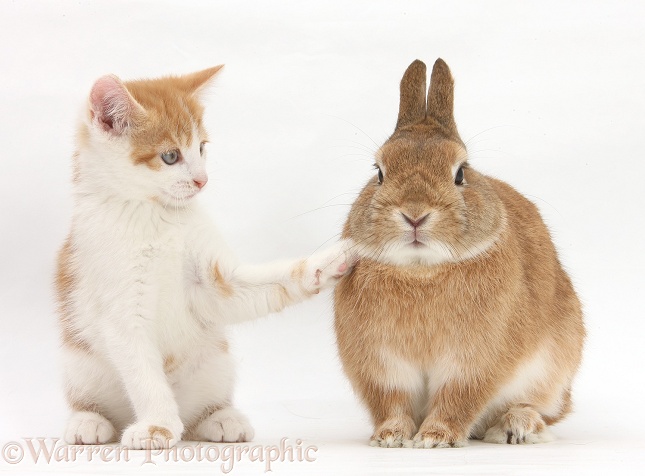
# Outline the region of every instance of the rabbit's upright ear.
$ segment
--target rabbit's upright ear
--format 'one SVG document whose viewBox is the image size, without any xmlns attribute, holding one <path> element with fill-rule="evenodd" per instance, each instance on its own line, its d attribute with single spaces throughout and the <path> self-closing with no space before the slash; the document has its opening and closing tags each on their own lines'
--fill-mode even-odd
<svg viewBox="0 0 645 476">
<path fill-rule="evenodd" d="M 400 88 L 400 102 L 398 119 L 396 129 L 418 122 L 424 119 L 426 115 L 426 100 L 425 96 L 426 80 L 426 66 L 421 60 L 415 60 L 407 69 L 401 81 Z"/>
<path fill-rule="evenodd" d="M 451 133 L 458 135 L 453 113 L 454 105 L 454 82 L 450 71 L 447 64 L 440 58 L 436 60 L 433 67 L 427 101 L 427 115 L 438 121 L 444 127 L 450 130 Z"/>
</svg>

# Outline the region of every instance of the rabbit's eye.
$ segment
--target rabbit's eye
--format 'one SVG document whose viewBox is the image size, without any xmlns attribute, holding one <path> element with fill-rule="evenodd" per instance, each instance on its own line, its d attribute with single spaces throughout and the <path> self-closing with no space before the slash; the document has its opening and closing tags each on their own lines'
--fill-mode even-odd
<svg viewBox="0 0 645 476">
<path fill-rule="evenodd" d="M 458 185 L 462 185 L 464 180 L 464 172 L 463 167 L 459 167 L 459 168 L 457 171 L 455 178 L 455 184 Z"/>
<path fill-rule="evenodd" d="M 200 154 L 203 154 L 204 152 L 206 141 L 202 141 L 200 144 Z"/>
<path fill-rule="evenodd" d="M 377 171 L 378 183 L 381 184 L 383 183 L 383 174 L 380 168 L 381 167 L 377 167 Z"/>
</svg>

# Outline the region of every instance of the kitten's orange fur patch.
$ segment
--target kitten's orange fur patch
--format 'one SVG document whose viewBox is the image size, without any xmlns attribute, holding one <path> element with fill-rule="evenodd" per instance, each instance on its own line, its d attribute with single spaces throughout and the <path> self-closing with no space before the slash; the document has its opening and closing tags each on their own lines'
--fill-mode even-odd
<svg viewBox="0 0 645 476">
<path fill-rule="evenodd" d="M 291 275 L 291 279 L 299 284 L 301 290 L 308 294 L 317 294 L 317 291 L 312 292 L 306 288 L 303 281 L 306 274 L 307 268 L 307 264 L 306 260 L 302 260 L 296 264 L 292 270 Z M 286 299 L 291 299 L 288 295 Z"/>
<path fill-rule="evenodd" d="M 156 435 L 160 435 L 164 440 L 169 441 L 173 438 L 172 433 L 167 428 L 156 426 L 150 426 L 148 430 L 150 437 L 154 439 Z"/>
<path fill-rule="evenodd" d="M 63 345 L 81 351 L 89 353 L 92 349 L 88 342 L 82 339 L 82 338 L 76 329 L 72 325 L 70 319 L 61 318 L 63 326 L 61 333 L 62 333 L 62 337 Z"/>
<path fill-rule="evenodd" d="M 224 353 L 227 353 L 229 350 L 229 345 L 226 339 L 221 339 L 223 340 L 218 341 L 217 345 L 220 350 Z"/>
<path fill-rule="evenodd" d="M 279 293 L 281 306 L 286 306 L 291 300 L 291 298 L 285 286 L 283 285 L 279 285 L 278 290 Z"/>
<path fill-rule="evenodd" d="M 91 352 L 91 346 L 80 335 L 74 324 L 70 304 L 76 279 L 72 267 L 72 243 L 69 236 L 60 251 L 58 257 L 58 265 L 55 280 L 56 289 L 59 306 L 59 321 L 61 328 L 61 334 L 63 345 L 72 348 L 86 352 Z"/>
<path fill-rule="evenodd" d="M 163 365 L 164 373 L 169 374 L 173 372 L 179 368 L 179 363 L 174 355 L 170 354 L 172 355 L 167 355 L 164 359 Z"/>
<path fill-rule="evenodd" d="M 304 277 L 306 269 L 306 262 L 307 261 L 303 260 L 296 265 L 292 271 L 291 276 L 292 280 L 299 281 Z"/>
<path fill-rule="evenodd" d="M 213 268 L 213 276 L 216 286 L 225 297 L 231 297 L 234 293 L 233 287 L 225 280 L 222 274 L 218 263 Z"/>
<path fill-rule="evenodd" d="M 172 76 L 158 79 L 130 81 L 123 83 L 134 99 L 143 107 L 146 113 L 134 121 L 131 135 L 132 157 L 135 164 L 143 164 L 154 170 L 159 170 L 164 166 L 159 154 L 169 150 L 190 147 L 195 139 L 200 142 L 208 139 L 202 121 L 204 108 L 200 103 L 196 92 L 223 66 L 217 66 L 194 74 L 178 77 Z M 193 137 L 193 130 L 197 130 L 197 137 Z"/>
</svg>

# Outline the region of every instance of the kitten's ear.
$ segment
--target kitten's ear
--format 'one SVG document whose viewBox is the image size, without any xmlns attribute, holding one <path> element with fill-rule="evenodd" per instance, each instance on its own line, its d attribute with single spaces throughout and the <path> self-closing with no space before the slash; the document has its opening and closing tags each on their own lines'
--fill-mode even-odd
<svg viewBox="0 0 645 476">
<path fill-rule="evenodd" d="M 100 126 L 105 131 L 117 135 L 121 135 L 130 127 L 137 118 L 146 113 L 142 106 L 134 99 L 120 79 L 113 75 L 107 75 L 98 79 L 94 84 L 90 93 L 90 109 L 92 120 Z"/>
<path fill-rule="evenodd" d="M 178 78 L 186 92 L 193 94 L 199 93 L 208 86 L 213 78 L 224 66 L 223 64 L 182 76 Z"/>
</svg>

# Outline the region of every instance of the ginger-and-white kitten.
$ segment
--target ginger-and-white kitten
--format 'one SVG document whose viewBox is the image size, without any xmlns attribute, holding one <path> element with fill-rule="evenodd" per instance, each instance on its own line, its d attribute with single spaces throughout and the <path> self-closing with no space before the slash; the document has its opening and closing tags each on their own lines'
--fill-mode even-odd
<svg viewBox="0 0 645 476">
<path fill-rule="evenodd" d="M 343 243 L 307 259 L 260 266 L 240 266 L 204 212 L 193 199 L 208 180 L 205 167 L 207 134 L 202 123 L 203 109 L 198 95 L 221 67 L 217 66 L 194 74 L 150 80 L 123 82 L 114 76 L 104 76 L 94 83 L 78 129 L 74 168 L 74 210 L 71 231 L 60 252 L 56 280 L 62 330 L 65 391 L 72 413 L 63 439 L 71 444 L 99 444 L 114 441 L 121 435 L 121 443 L 132 449 L 168 447 L 182 439 L 235 442 L 252 439 L 253 431 L 246 418 L 231 404 L 234 374 L 223 326 L 263 316 L 309 297 L 332 284 L 353 265 Z"/>
</svg>

